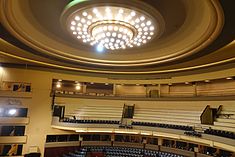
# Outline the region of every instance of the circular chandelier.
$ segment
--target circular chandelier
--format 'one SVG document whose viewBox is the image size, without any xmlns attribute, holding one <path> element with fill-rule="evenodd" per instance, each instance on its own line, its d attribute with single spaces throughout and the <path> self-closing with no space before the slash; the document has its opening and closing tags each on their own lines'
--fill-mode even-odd
<svg viewBox="0 0 235 157">
<path fill-rule="evenodd" d="M 111 5 L 95 6 L 78 9 L 70 14 L 66 20 L 67 30 L 69 30 L 70 34 L 75 37 L 80 41 L 84 43 L 89 44 L 92 46 L 96 46 L 100 48 L 104 48 L 110 50 L 116 50 L 136 47 L 141 46 L 147 43 L 155 37 L 156 33 L 157 25 L 155 20 L 146 12 L 139 9 L 134 9 L 128 8 L 124 6 Z"/>
</svg>

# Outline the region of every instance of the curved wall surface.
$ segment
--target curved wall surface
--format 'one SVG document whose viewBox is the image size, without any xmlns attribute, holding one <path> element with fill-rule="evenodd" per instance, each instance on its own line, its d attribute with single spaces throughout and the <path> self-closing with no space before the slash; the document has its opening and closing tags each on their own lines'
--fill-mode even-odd
<svg viewBox="0 0 235 157">
<path fill-rule="evenodd" d="M 30 119 L 29 123 L 26 128 L 27 141 L 23 148 L 23 153 L 27 153 L 30 147 L 35 145 L 39 147 L 40 150 L 43 154 L 46 137 L 46 135 L 51 134 L 68 134 L 72 132 L 70 131 L 56 129 L 51 127 L 52 114 L 51 106 L 52 102 L 52 98 L 50 96 L 52 85 L 52 79 L 55 78 L 69 79 L 76 80 L 80 80 L 84 81 L 86 77 L 67 74 L 56 73 L 52 72 L 39 71 L 35 70 L 23 69 L 3 68 L 1 72 L 1 81 L 10 82 L 26 82 L 31 83 L 32 93 L 31 91 L 30 95 L 18 92 L 18 94 L 8 95 L 1 94 L 1 105 L 9 105 L 9 99 L 14 105 L 19 99 L 20 103 L 29 109 L 28 115 Z M 104 100 L 98 99 L 76 98 L 55 98 L 56 102 L 59 104 L 64 104 L 68 106 L 71 111 L 75 109 L 81 105 L 96 105 L 97 107 L 106 105 L 107 106 L 121 106 L 125 103 L 126 104 L 136 104 L 136 108 L 147 108 L 158 109 L 159 107 L 180 109 L 187 108 L 187 106 L 189 110 L 192 108 L 199 107 L 203 108 L 207 105 L 211 105 L 211 107 L 218 107 L 219 105 L 223 105 L 227 108 L 231 110 L 235 110 L 235 100 L 225 100 L 215 101 L 212 99 L 209 101 L 197 100 L 199 101 L 179 101 L 181 100 L 173 101 L 144 101 L 122 100 Z M 85 80 L 90 82 L 99 81 L 111 81 L 107 80 L 89 77 Z"/>
</svg>

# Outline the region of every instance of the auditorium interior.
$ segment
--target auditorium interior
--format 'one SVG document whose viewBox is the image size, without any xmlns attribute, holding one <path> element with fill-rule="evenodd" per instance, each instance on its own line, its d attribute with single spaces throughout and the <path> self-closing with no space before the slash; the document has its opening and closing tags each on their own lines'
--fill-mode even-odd
<svg viewBox="0 0 235 157">
<path fill-rule="evenodd" d="M 235 0 L 229 0 L 60 0 L 0 0 L 0 149 L 0 156 L 31 157 L 157 157 L 235 157 Z"/>
</svg>

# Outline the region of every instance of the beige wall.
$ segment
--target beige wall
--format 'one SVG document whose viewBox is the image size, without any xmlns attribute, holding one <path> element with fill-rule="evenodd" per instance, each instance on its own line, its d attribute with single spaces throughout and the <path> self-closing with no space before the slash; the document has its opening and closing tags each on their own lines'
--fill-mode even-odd
<svg viewBox="0 0 235 157">
<path fill-rule="evenodd" d="M 29 108 L 29 112 L 30 122 L 26 128 L 27 142 L 23 148 L 23 153 L 27 153 L 30 146 L 38 146 L 43 154 L 46 135 L 49 134 L 66 133 L 66 132 L 54 129 L 51 128 L 51 100 L 50 94 L 52 79 L 54 78 L 72 80 L 84 81 L 84 80 L 92 82 L 98 81 L 109 82 L 105 79 L 86 77 L 82 76 L 57 73 L 41 71 L 22 69 L 4 68 L 2 73 L 0 75 L 1 81 L 6 81 L 27 82 L 32 83 L 32 99 L 21 99 L 24 105 Z M 222 105 L 229 106 L 229 108 L 235 108 L 235 101 L 187 101 L 137 101 L 115 100 L 107 100 L 71 98 L 57 98 L 56 102 L 60 103 L 64 103 L 68 104 L 71 103 L 75 105 L 87 105 L 91 104 L 102 105 L 123 105 L 124 103 L 129 104 L 136 104 L 136 107 L 157 108 L 162 108 L 160 107 L 169 108 L 184 108 L 187 106 L 191 106 L 210 105 L 215 106 Z M 0 98 L 2 100 L 4 98 Z"/>
<path fill-rule="evenodd" d="M 134 95 L 139 96 L 145 96 L 146 94 L 146 88 L 142 86 L 137 86 L 133 85 L 135 86 L 121 85 L 116 85 L 116 93 L 117 95 L 128 96 Z"/>
</svg>

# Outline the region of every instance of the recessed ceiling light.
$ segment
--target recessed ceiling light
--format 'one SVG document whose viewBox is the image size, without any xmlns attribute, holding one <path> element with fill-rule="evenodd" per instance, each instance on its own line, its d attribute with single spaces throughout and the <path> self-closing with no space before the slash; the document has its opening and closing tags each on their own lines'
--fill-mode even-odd
<svg viewBox="0 0 235 157">
<path fill-rule="evenodd" d="M 56 83 L 56 88 L 61 88 L 61 82 L 60 81 Z"/>
<path fill-rule="evenodd" d="M 8 112 L 8 114 L 12 116 L 16 114 L 17 110 L 15 109 L 10 109 Z"/>
<path fill-rule="evenodd" d="M 75 88 L 76 90 L 80 90 L 81 89 L 81 85 L 79 84 L 77 84 Z"/>
<path fill-rule="evenodd" d="M 227 77 L 226 79 L 228 80 L 232 80 L 234 78 L 232 77 Z"/>
<path fill-rule="evenodd" d="M 209 80 L 205 80 L 206 83 L 209 83 L 211 81 Z"/>
</svg>

